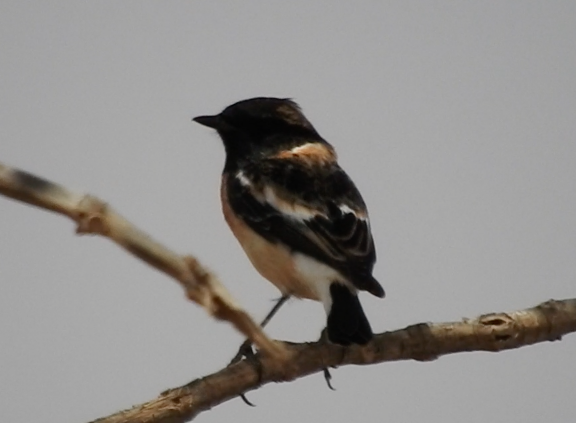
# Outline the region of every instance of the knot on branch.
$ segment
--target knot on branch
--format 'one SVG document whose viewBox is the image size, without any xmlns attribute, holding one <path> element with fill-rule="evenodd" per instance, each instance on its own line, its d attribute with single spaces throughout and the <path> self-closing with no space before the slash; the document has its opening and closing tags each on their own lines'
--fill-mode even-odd
<svg viewBox="0 0 576 423">
<path fill-rule="evenodd" d="M 498 351 L 506 347 L 508 343 L 514 341 L 520 332 L 518 327 L 518 323 L 507 313 L 492 313 L 490 314 L 482 315 L 477 320 L 478 323 L 476 332 L 478 337 L 487 337 L 490 342 L 491 350 Z"/>
<path fill-rule="evenodd" d="M 100 234 L 105 236 L 109 234 L 110 229 L 106 223 L 106 216 L 108 209 L 108 204 L 95 197 L 87 195 L 82 198 L 77 207 L 76 216 L 76 220 L 78 224 L 76 231 L 79 234 Z"/>
<path fill-rule="evenodd" d="M 197 259 L 191 256 L 185 256 L 183 258 L 192 277 L 186 279 L 186 295 L 192 300 L 202 305 L 215 317 L 226 320 L 233 318 L 231 315 L 237 312 L 239 308 L 215 276 L 203 266 L 200 263 Z"/>
</svg>

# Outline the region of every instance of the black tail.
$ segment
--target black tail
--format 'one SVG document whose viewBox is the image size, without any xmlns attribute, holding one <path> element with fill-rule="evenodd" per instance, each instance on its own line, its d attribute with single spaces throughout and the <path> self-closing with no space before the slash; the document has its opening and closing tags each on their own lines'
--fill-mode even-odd
<svg viewBox="0 0 576 423">
<path fill-rule="evenodd" d="M 358 296 L 347 287 L 338 283 L 332 283 L 330 287 L 330 291 L 332 299 L 332 305 L 328 315 L 327 324 L 327 330 L 328 338 L 331 342 L 342 345 L 350 345 L 351 343 L 362 344 L 366 344 L 372 339 L 373 335 L 370 325 L 366 317 L 359 301 Z"/>
</svg>

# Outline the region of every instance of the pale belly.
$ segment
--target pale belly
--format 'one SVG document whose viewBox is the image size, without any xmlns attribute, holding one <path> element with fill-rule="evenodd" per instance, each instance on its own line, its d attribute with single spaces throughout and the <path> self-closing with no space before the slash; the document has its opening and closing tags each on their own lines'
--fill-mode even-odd
<svg viewBox="0 0 576 423">
<path fill-rule="evenodd" d="M 233 214 L 229 207 L 226 195 L 225 180 L 222 179 L 221 194 L 223 213 L 226 221 L 247 255 L 252 264 L 261 275 L 272 283 L 284 294 L 293 295 L 297 297 L 315 300 L 322 300 L 324 289 L 318 289 L 316 281 L 311 281 L 299 270 L 298 261 L 295 261 L 292 252 L 286 247 L 280 244 L 275 244 L 268 241 L 249 228 L 247 224 Z"/>
</svg>

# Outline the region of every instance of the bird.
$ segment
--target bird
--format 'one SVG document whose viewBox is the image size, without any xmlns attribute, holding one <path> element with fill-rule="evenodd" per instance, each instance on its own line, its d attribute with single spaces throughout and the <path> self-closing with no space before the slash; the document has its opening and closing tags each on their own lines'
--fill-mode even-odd
<svg viewBox="0 0 576 423">
<path fill-rule="evenodd" d="M 330 343 L 346 346 L 352 344 L 366 345 L 373 337 L 373 331 L 358 298 L 359 291 L 366 291 L 379 298 L 386 296 L 383 287 L 372 275 L 376 254 L 366 205 L 358 189 L 338 163 L 335 148 L 320 135 L 303 113 L 299 105 L 290 98 L 257 97 L 237 102 L 227 107 L 220 114 L 199 116 L 192 119 L 197 123 L 216 130 L 224 145 L 226 155 L 221 181 L 220 193 L 224 218 L 252 264 L 258 272 L 280 290 L 284 298 L 291 296 L 319 301 L 323 304 L 327 317 L 325 332 Z"/>
</svg>

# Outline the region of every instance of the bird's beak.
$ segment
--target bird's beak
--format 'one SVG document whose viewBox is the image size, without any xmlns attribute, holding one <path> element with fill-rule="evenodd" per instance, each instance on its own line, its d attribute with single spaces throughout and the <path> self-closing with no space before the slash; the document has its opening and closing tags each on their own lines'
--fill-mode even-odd
<svg viewBox="0 0 576 423">
<path fill-rule="evenodd" d="M 192 120 L 204 126 L 209 127 L 215 129 L 219 129 L 217 128 L 221 127 L 222 123 L 221 119 L 219 115 L 215 115 L 211 116 L 207 115 L 208 116 L 202 116 L 194 117 Z"/>
</svg>

